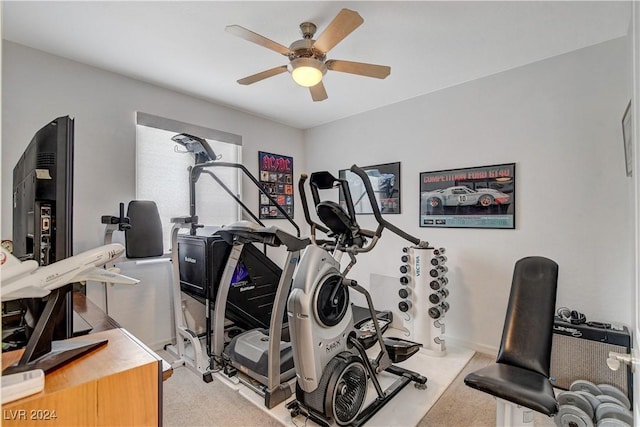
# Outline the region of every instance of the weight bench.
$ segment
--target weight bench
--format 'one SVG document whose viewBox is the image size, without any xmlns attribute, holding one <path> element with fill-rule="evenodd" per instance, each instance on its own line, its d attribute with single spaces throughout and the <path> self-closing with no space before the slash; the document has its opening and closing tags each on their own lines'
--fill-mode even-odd
<svg viewBox="0 0 640 427">
<path fill-rule="evenodd" d="M 516 263 L 499 352 L 495 363 L 467 375 L 464 380 L 466 385 L 497 397 L 496 426 L 520 426 L 533 425 L 533 411 L 553 417 L 558 411 L 558 405 L 549 378 L 552 337 L 558 273 L 558 266 L 554 261 L 541 257 L 526 257 Z"/>
</svg>

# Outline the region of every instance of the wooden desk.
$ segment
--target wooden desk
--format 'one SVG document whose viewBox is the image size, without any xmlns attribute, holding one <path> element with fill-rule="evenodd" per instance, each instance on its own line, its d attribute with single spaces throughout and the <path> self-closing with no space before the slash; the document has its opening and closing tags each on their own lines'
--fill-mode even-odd
<svg viewBox="0 0 640 427">
<path fill-rule="evenodd" d="M 87 322 L 92 326 L 92 333 L 98 332 L 115 328 L 120 328 L 119 323 L 109 316 L 82 293 L 77 291 L 73 293 L 73 309 Z"/>
<path fill-rule="evenodd" d="M 108 339 L 107 344 L 46 375 L 45 388 L 42 392 L 2 405 L 3 412 L 2 425 L 9 426 L 158 426 L 162 424 L 162 359 L 124 329 L 112 329 L 75 338 L 71 340 Z M 20 358 L 22 350 L 2 354 L 2 365 L 7 366 Z"/>
<path fill-rule="evenodd" d="M 92 328 L 89 337 L 93 338 L 95 333 L 116 328 L 121 328 L 117 321 L 109 316 L 83 294 L 77 291 L 73 293 L 73 308 L 84 320 L 90 324 Z M 163 360 L 163 381 L 167 380 L 172 375 L 173 370 L 170 364 Z"/>
</svg>

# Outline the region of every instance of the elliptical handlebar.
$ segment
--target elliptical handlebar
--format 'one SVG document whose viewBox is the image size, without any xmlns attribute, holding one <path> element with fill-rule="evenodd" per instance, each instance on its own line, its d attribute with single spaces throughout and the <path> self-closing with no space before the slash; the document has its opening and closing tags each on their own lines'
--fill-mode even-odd
<svg viewBox="0 0 640 427">
<path fill-rule="evenodd" d="M 298 184 L 298 188 L 300 195 L 304 214 L 306 222 L 314 229 L 314 228 L 319 230 L 325 233 L 329 233 L 329 229 L 313 221 L 311 218 L 308 206 L 304 185 L 307 179 L 308 179 L 308 175 L 303 173 L 300 177 Z"/>
<path fill-rule="evenodd" d="M 375 237 L 380 237 L 385 227 L 395 234 L 404 239 L 420 247 L 427 247 L 429 242 L 422 241 L 418 238 L 411 235 L 385 220 L 382 216 L 372 187 L 368 176 L 364 170 L 355 164 L 351 166 L 350 170 L 361 178 L 365 187 L 372 209 L 374 215 L 379 225 L 375 233 Z"/>
</svg>

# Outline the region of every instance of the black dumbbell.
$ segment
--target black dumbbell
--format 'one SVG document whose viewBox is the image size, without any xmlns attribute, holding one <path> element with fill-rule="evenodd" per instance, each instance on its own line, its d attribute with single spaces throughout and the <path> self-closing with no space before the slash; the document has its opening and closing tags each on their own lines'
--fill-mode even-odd
<svg viewBox="0 0 640 427">
<path fill-rule="evenodd" d="M 428 311 L 429 316 L 434 319 L 438 319 L 444 316 L 444 315 L 449 309 L 449 304 L 446 302 L 442 302 L 441 304 L 434 306 L 430 307 Z"/>
<path fill-rule="evenodd" d="M 429 299 L 430 303 L 435 304 L 442 302 L 448 297 L 449 293 L 448 289 L 444 288 L 443 288 L 429 295 Z"/>
<path fill-rule="evenodd" d="M 398 303 L 398 307 L 401 312 L 406 312 L 410 310 L 411 306 L 411 302 L 407 300 L 403 300 Z"/>
<path fill-rule="evenodd" d="M 448 268 L 445 266 L 438 266 L 432 269 L 431 269 L 429 273 L 431 277 L 438 278 L 438 277 L 442 277 L 448 272 Z"/>
<path fill-rule="evenodd" d="M 444 265 L 444 264 L 447 260 L 447 257 L 445 256 L 435 256 L 430 261 L 433 266 Z"/>
<path fill-rule="evenodd" d="M 447 285 L 448 281 L 448 278 L 444 277 L 440 277 L 435 279 L 430 282 L 430 287 L 431 289 L 436 291 L 442 288 Z"/>
</svg>

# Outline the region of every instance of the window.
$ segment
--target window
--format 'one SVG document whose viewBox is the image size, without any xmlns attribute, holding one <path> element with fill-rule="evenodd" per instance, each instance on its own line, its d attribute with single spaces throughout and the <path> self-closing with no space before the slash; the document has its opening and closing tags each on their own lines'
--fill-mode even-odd
<svg viewBox="0 0 640 427">
<path fill-rule="evenodd" d="M 176 134 L 185 133 L 206 139 L 221 161 L 241 164 L 241 136 L 180 122 L 139 112 L 137 116 L 136 139 L 136 199 L 141 200 L 153 200 L 157 204 L 163 226 L 165 250 L 170 247 L 171 218 L 190 215 L 189 190 L 189 173 L 188 168 L 194 164 L 194 155 L 170 139 Z M 220 226 L 240 220 L 240 207 L 209 175 L 203 174 L 196 185 L 196 212 L 200 224 L 207 226 Z M 240 170 L 233 168 L 214 168 L 210 169 L 234 194 L 241 195 L 241 183 Z"/>
</svg>

